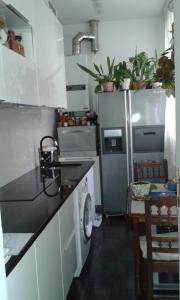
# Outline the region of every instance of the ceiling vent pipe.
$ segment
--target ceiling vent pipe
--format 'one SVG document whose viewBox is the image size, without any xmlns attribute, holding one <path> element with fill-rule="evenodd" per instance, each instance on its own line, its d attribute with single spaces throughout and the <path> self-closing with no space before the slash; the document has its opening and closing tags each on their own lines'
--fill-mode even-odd
<svg viewBox="0 0 180 300">
<path fill-rule="evenodd" d="M 85 32 L 87 33 L 80 32 L 73 38 L 72 43 L 72 51 L 73 55 L 77 55 L 81 54 L 81 45 L 82 41 L 86 40 L 90 40 L 91 42 L 91 48 L 94 53 L 97 53 L 95 52 L 99 51 L 99 47 L 98 30 L 98 20 L 90 20 L 89 22 L 90 32 Z"/>
</svg>

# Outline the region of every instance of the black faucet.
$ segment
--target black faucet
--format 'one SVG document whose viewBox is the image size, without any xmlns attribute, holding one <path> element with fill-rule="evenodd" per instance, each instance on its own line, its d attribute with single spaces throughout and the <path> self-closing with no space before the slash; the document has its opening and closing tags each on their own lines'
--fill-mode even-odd
<svg viewBox="0 0 180 300">
<path fill-rule="evenodd" d="M 57 161 L 57 153 L 59 149 L 58 143 L 54 137 L 50 136 L 45 136 L 41 139 L 40 144 L 40 163 L 41 175 L 44 177 L 56 177 L 52 175 L 53 173 L 53 168 L 54 168 L 60 165 L 60 162 Z M 46 149 L 43 149 L 43 141 L 47 139 L 51 139 L 53 142 L 53 146 Z M 50 173 L 51 175 L 51 176 L 49 175 Z"/>
</svg>

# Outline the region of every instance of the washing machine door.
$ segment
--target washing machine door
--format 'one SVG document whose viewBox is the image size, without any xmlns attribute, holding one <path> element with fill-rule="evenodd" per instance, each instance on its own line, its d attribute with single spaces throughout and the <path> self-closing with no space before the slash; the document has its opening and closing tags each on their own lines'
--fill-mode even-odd
<svg viewBox="0 0 180 300">
<path fill-rule="evenodd" d="M 82 199 L 81 212 L 81 218 L 80 216 L 81 224 L 81 229 L 83 236 L 84 240 L 86 241 L 90 239 L 92 234 L 92 226 L 93 228 L 92 219 L 92 210 L 91 197 L 89 193 L 84 196 L 84 199 Z"/>
</svg>

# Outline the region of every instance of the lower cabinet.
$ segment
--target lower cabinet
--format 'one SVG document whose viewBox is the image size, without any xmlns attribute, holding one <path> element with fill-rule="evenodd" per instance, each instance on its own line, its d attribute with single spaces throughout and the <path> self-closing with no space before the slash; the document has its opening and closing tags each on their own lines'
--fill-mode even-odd
<svg viewBox="0 0 180 300">
<path fill-rule="evenodd" d="M 39 292 L 39 300 L 48 300 L 52 299 L 55 300 L 63 300 L 62 276 L 60 248 L 59 229 L 59 225 L 58 214 L 56 214 L 49 224 L 44 230 L 35 243 L 36 256 L 37 266 L 37 273 Z"/>
<path fill-rule="evenodd" d="M 8 296 L 8 300 L 65 300 L 76 270 L 77 265 L 76 254 L 75 226 L 74 221 L 74 197 L 75 191 L 65 202 L 60 209 L 42 232 L 28 251 L 7 278 Z"/>
<path fill-rule="evenodd" d="M 35 253 L 35 249 L 34 245 L 32 245 L 28 252 L 27 252 L 15 268 L 10 274 L 7 279 L 8 296 L 8 300 L 38 300 L 38 290 L 37 281 L 36 266 Z"/>
<path fill-rule="evenodd" d="M 69 289 L 75 273 L 77 267 L 76 250 L 75 232 L 74 217 L 74 193 L 75 195 L 74 191 L 73 194 L 69 197 L 61 208 L 59 212 L 60 228 L 61 246 L 62 264 L 63 281 L 64 293 L 64 300 L 66 297 Z"/>
</svg>

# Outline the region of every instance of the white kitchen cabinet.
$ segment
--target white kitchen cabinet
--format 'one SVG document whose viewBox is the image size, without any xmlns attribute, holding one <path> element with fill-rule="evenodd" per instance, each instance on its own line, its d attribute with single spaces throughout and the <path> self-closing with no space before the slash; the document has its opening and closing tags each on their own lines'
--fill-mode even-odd
<svg viewBox="0 0 180 300">
<path fill-rule="evenodd" d="M 45 228 L 31 247 L 7 278 L 8 294 L 8 300 L 65 300 L 77 267 L 76 246 L 74 216 L 75 213 L 74 208 L 74 191 L 69 198 L 64 203 L 60 209 Z"/>
<path fill-rule="evenodd" d="M 9 299 L 8 298 L 7 294 L 7 290 L 6 277 L 5 271 L 5 267 L 3 251 L 3 236 L 1 220 L 1 207 L 0 209 L 0 299 L 5 300 Z"/>
<path fill-rule="evenodd" d="M 88 78 L 88 74 L 80 69 L 77 64 L 78 63 L 83 65 L 84 66 L 88 67 L 88 60 L 87 55 L 81 55 L 77 56 L 66 56 L 65 59 L 66 81 L 66 83 L 69 88 L 67 92 L 67 103 L 68 111 L 80 111 L 89 110 L 89 97 Z M 75 87 L 74 91 L 73 87 Z M 71 89 L 72 86 L 72 91 Z"/>
<path fill-rule="evenodd" d="M 5 20 L 7 28 L 15 32 L 16 35 L 22 35 L 22 43 L 24 47 L 25 53 L 25 57 L 8 48 L 4 45 L 0 45 L 0 77 L 1 75 L 0 84 L 0 99 L 12 103 L 24 104 L 33 105 L 38 105 L 38 94 L 36 74 L 36 67 L 33 58 L 32 28 L 28 22 L 20 15 L 12 10 L 1 2 L 0 3 L 0 8 L 2 16 Z M 28 12 L 32 11 L 29 6 Z M 9 4 L 13 4 L 13 0 L 11 3 L 7 2 Z"/>
<path fill-rule="evenodd" d="M 33 28 L 33 33 L 34 47 L 36 60 L 38 71 L 38 84 L 39 88 L 40 104 L 52 107 L 67 107 L 66 88 L 65 76 L 64 55 L 64 45 L 62 25 L 43 1 L 44 0 L 38 0 L 33 3 L 33 20 L 32 24 Z M 41 15 L 38 13 L 41 12 Z"/>
<path fill-rule="evenodd" d="M 74 214 L 74 191 L 73 193 L 65 202 L 61 208 L 59 212 L 60 228 L 61 246 L 62 264 L 63 281 L 64 295 L 64 299 L 66 299 L 67 294 L 74 276 L 76 268 L 77 268 L 76 249 L 75 233 Z"/>
<path fill-rule="evenodd" d="M 31 61 L 9 49 L 4 46 L 0 45 L 0 54 L 1 58 L 0 69 L 0 73 L 2 74 L 1 81 L 1 90 L 0 92 L 1 96 L 1 100 L 5 100 L 8 102 L 22 104 L 38 105 L 38 93 L 36 79 L 36 69 L 35 64 Z"/>
<path fill-rule="evenodd" d="M 56 214 L 38 238 L 35 243 L 36 252 L 37 266 L 37 272 L 39 291 L 40 300 L 48 300 L 52 299 L 55 300 L 63 300 L 62 278 L 61 259 L 60 250 L 60 246 L 59 225 L 58 214 Z"/>
<path fill-rule="evenodd" d="M 6 99 L 6 89 L 5 82 L 3 74 L 3 65 L 2 50 L 2 46 L 0 46 L 0 101 L 5 101 Z"/>
<path fill-rule="evenodd" d="M 38 298 L 38 292 L 37 279 L 36 272 L 35 253 L 35 249 L 33 244 L 31 247 L 18 264 L 10 274 L 7 279 L 8 295 L 8 300 L 37 300 Z"/>
</svg>

